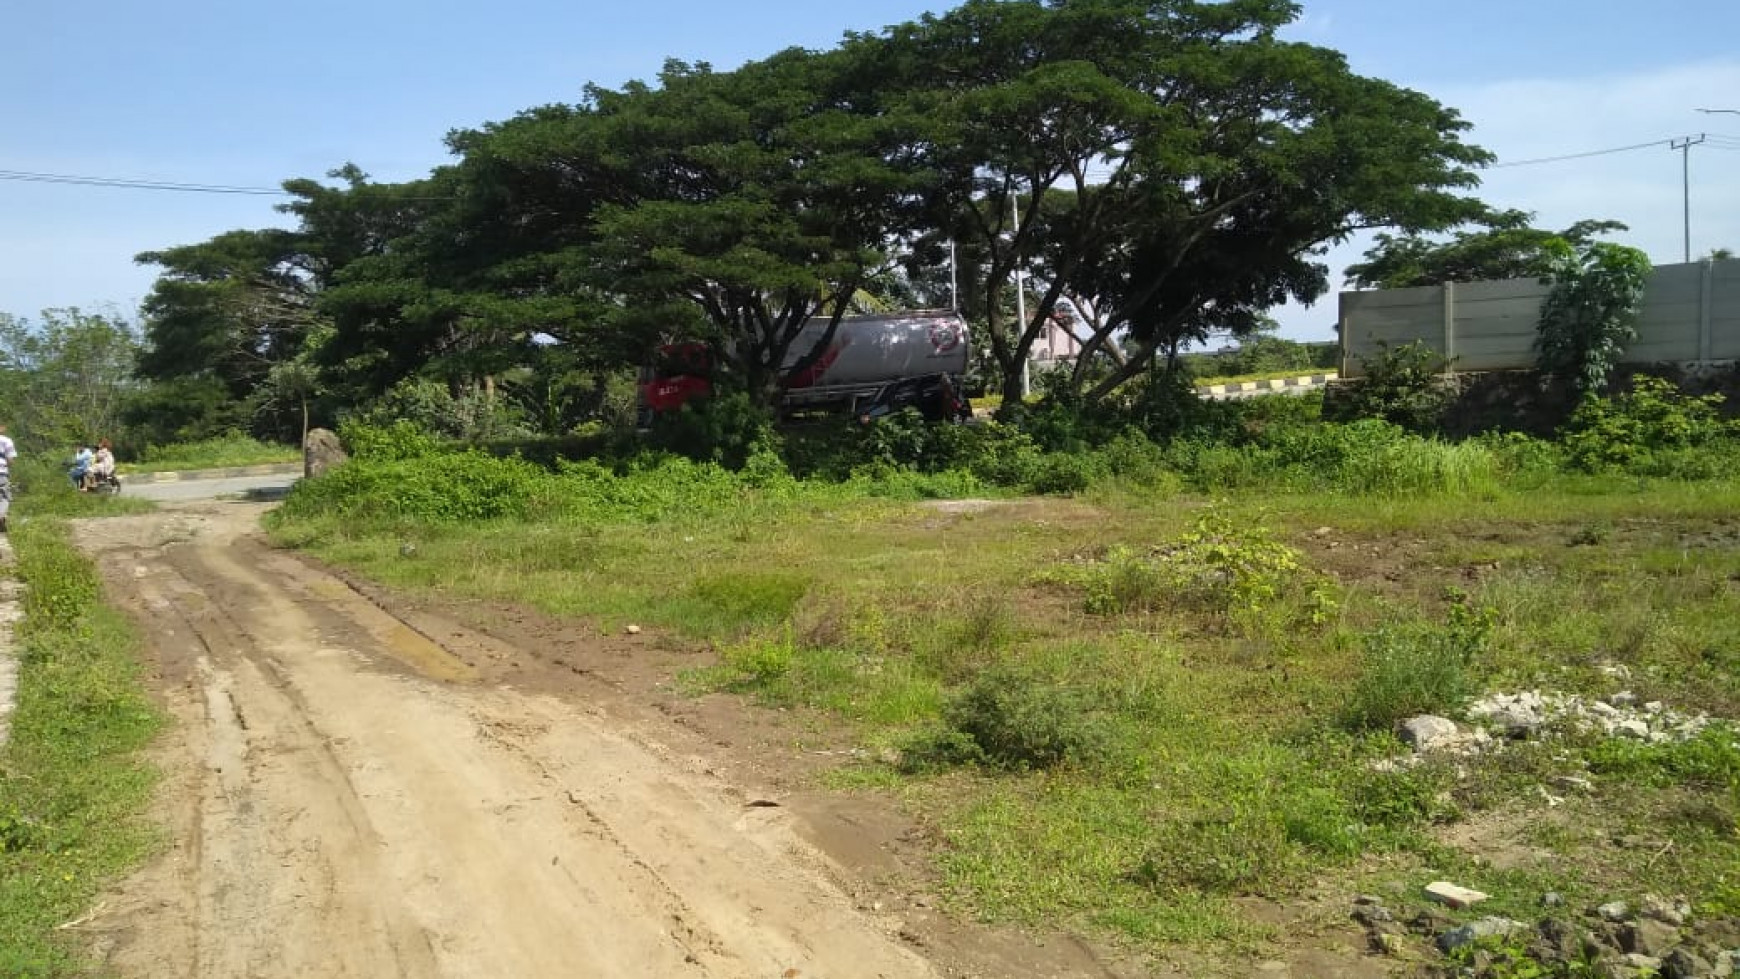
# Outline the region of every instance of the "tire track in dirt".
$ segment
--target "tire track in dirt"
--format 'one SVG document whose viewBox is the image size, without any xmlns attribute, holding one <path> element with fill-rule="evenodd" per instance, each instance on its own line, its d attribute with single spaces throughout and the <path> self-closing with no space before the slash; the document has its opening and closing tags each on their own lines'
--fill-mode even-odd
<svg viewBox="0 0 1740 979">
<path fill-rule="evenodd" d="M 449 977 L 691 976 L 712 979 L 935 976 L 937 972 L 831 884 L 829 869 L 778 809 L 746 808 L 726 784 L 693 773 L 582 705 L 477 683 L 459 651 L 489 645 L 437 642 L 325 574 L 243 540 L 258 510 L 221 506 L 103 522 L 102 535 L 86 534 L 116 597 L 145 623 L 166 701 L 180 723 L 165 751 L 165 812 L 177 847 L 124 887 L 98 922 L 111 963 L 122 975 L 212 977 L 368 976 Z"/>
</svg>

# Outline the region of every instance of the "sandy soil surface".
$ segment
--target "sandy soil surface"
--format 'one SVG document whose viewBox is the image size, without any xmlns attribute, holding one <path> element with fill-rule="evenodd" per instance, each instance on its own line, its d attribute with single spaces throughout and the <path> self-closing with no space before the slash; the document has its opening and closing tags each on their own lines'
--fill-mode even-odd
<svg viewBox="0 0 1740 979">
<path fill-rule="evenodd" d="M 753 977 L 757 979 L 962 976 L 1118 977 L 1133 974 L 1073 939 L 984 928 L 935 911 L 925 880 L 923 831 L 889 807 L 802 789 L 812 771 L 838 762 L 826 731 L 764 717 L 729 698 L 682 698 L 669 688 L 674 672 L 697 655 L 647 636 L 605 637 L 507 605 L 420 606 L 266 546 L 256 534 L 259 504 L 203 503 L 79 525 L 79 543 L 98 558 L 113 600 L 143 624 L 153 682 L 176 723 L 161 747 L 166 853 L 107 899 L 83 930 L 118 975 L 142 977 Z"/>
</svg>

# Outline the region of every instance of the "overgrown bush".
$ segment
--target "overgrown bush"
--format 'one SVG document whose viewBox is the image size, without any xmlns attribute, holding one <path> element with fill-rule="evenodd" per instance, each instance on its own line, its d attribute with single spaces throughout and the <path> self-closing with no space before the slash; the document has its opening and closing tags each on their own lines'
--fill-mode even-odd
<svg viewBox="0 0 1740 979">
<path fill-rule="evenodd" d="M 444 439 L 465 441 L 530 437 L 535 434 L 522 409 L 511 399 L 483 388 L 455 389 L 446 383 L 426 378 L 406 378 L 376 400 L 350 415 L 348 419 L 365 425 L 385 427 L 404 421 Z"/>
<path fill-rule="evenodd" d="M 1379 355 L 1373 358 L 1361 357 L 1363 376 L 1349 386 L 1344 396 L 1336 401 L 1337 421 L 1364 418 L 1380 419 L 1415 433 L 1429 433 L 1439 430 L 1444 412 L 1451 402 L 1441 377 L 1449 368 L 1449 361 L 1421 341 L 1401 347 L 1383 347 Z"/>
<path fill-rule="evenodd" d="M 740 468 L 756 445 L 776 445 L 779 441 L 772 415 L 764 405 L 744 392 L 728 392 L 685 404 L 680 410 L 656 415 L 646 437 L 647 447 L 681 455 L 694 460 L 715 462 L 732 469 Z"/>
<path fill-rule="evenodd" d="M 1603 388 L 1629 342 L 1635 338 L 1635 325 L 1653 266 L 1647 254 L 1636 248 L 1605 242 L 1588 244 L 1581 254 L 1562 262 L 1554 277 L 1554 286 L 1544 301 L 1536 337 L 1537 365 L 1544 374 L 1565 379 L 1577 393 L 1587 394 Z"/>
<path fill-rule="evenodd" d="M 355 460 L 385 462 L 414 459 L 439 454 L 451 445 L 417 422 L 405 418 L 376 423 L 357 419 L 348 419 L 340 424 L 338 434 L 345 449 Z"/>
<path fill-rule="evenodd" d="M 1585 397 L 1562 430 L 1561 437 L 1569 462 L 1578 469 L 1594 472 L 1611 470 L 1642 471 L 1652 468 L 1658 454 L 1703 447 L 1725 440 L 1733 428 L 1717 414 L 1724 398 L 1718 394 L 1691 397 L 1668 380 L 1641 374 L 1633 379 L 1631 390 L 1609 398 Z"/>
<path fill-rule="evenodd" d="M 554 477 L 545 470 L 519 459 L 499 459 L 473 450 L 394 460 L 360 459 L 336 468 L 318 478 L 297 483 L 281 509 L 282 519 L 303 519 L 325 515 L 404 522 L 426 521 L 436 523 L 522 517 L 553 509 L 557 495 Z"/>
<path fill-rule="evenodd" d="M 1192 530 L 1166 544 L 1146 552 L 1116 547 L 1099 560 L 1067 566 L 1042 574 L 1041 579 L 1072 585 L 1083 592 L 1086 611 L 1098 614 L 1118 614 L 1171 608 L 1228 618 L 1246 628 L 1259 625 L 1265 612 L 1285 597 L 1298 602 L 1307 617 L 1321 622 L 1335 607 L 1327 583 L 1304 566 L 1300 552 L 1278 541 L 1271 530 L 1260 525 L 1239 525 L 1220 508 L 1211 508 L 1198 519 Z"/>
</svg>

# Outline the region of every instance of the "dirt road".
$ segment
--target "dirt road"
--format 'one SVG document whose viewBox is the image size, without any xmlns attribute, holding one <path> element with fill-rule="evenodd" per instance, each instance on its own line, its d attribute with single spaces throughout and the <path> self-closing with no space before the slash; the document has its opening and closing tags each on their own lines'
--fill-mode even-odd
<svg viewBox="0 0 1740 979">
<path fill-rule="evenodd" d="M 831 864 L 797 832 L 791 809 L 768 804 L 594 705 L 504 681 L 497 672 L 525 652 L 439 617 L 396 615 L 339 580 L 253 538 L 259 506 L 203 504 L 80 526 L 81 544 L 98 556 L 113 595 L 146 625 L 153 671 L 177 723 L 162 756 L 172 848 L 110 900 L 88 927 L 116 972 L 137 977 L 746 977 L 926 977 L 943 973 L 898 935 L 899 919 L 859 909 Z"/>
</svg>

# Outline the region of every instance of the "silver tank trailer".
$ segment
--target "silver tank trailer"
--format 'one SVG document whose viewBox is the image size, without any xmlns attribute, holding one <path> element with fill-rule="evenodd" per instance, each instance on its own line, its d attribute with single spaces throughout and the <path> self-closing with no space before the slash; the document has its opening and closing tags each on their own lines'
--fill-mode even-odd
<svg viewBox="0 0 1740 979">
<path fill-rule="evenodd" d="M 891 381 L 940 374 L 963 375 L 967 369 L 970 347 L 967 323 L 958 314 L 947 311 L 925 311 L 843 317 L 825 353 L 814 365 L 789 380 L 787 401 L 798 404 L 832 400 L 872 391 Z M 818 344 L 826 333 L 829 318 L 818 316 L 807 323 L 789 349 L 783 365 L 788 371 Z"/>
</svg>

